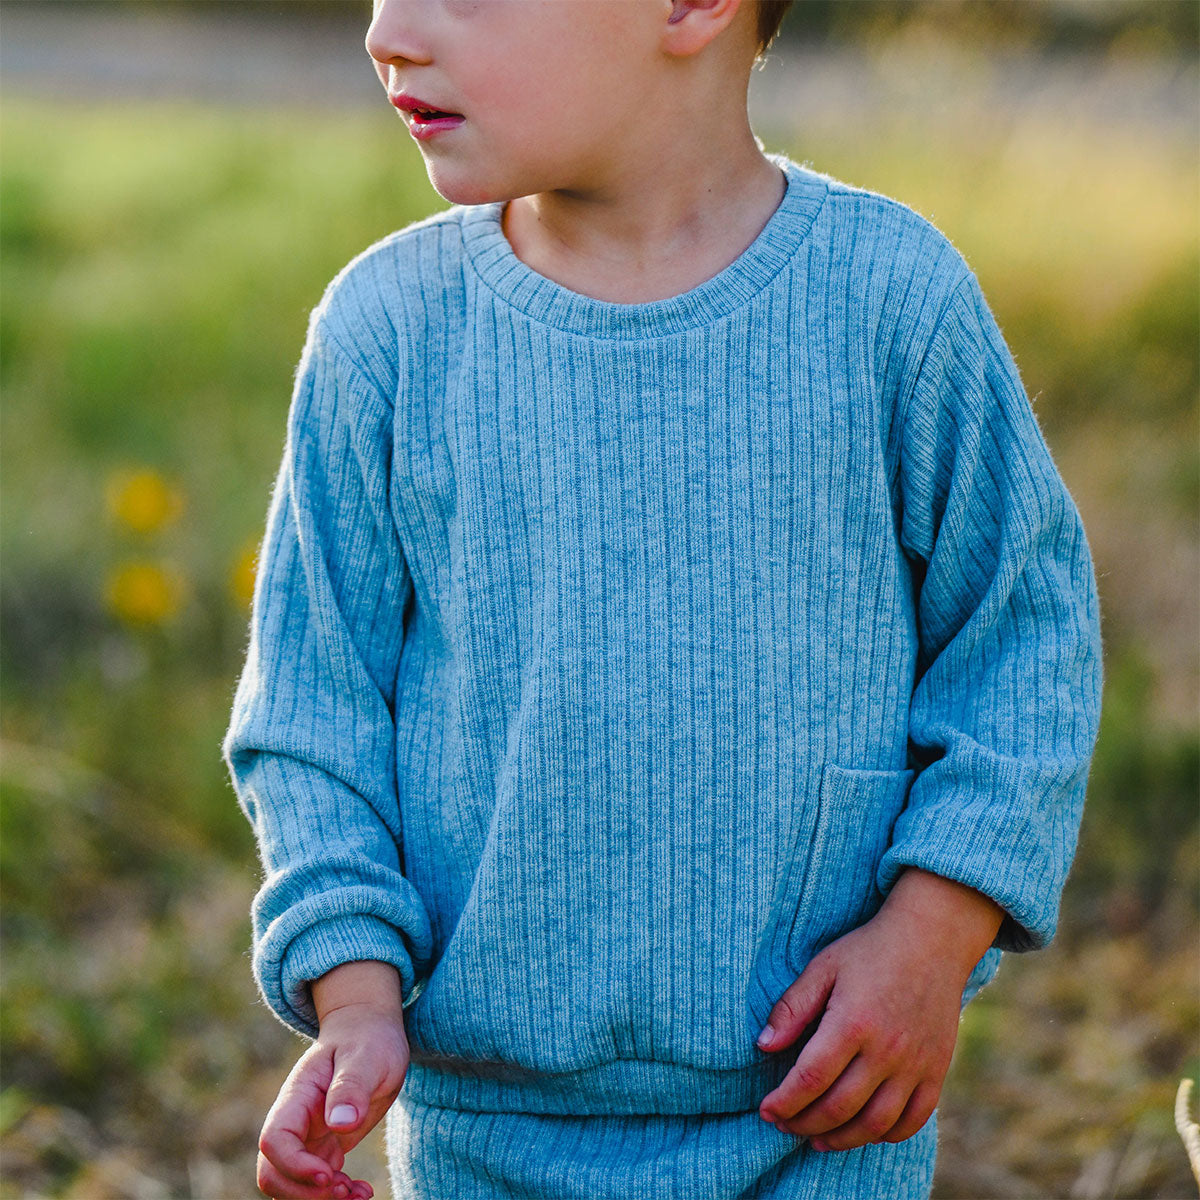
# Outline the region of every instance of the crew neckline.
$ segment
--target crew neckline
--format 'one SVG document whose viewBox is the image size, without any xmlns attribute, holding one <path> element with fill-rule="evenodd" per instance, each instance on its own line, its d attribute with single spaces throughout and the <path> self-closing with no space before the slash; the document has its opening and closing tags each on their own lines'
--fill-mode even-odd
<svg viewBox="0 0 1200 1200">
<path fill-rule="evenodd" d="M 662 336 L 711 323 L 741 306 L 770 283 L 803 243 L 828 191 L 825 177 L 794 162 L 786 155 L 767 152 L 765 156 L 783 170 L 787 184 L 782 200 L 755 239 L 735 260 L 712 277 L 686 292 L 655 301 L 634 303 L 604 301 L 576 292 L 533 270 L 517 256 L 501 227 L 503 200 L 462 208 L 461 227 L 466 255 L 480 280 L 501 300 L 537 321 L 570 332 L 603 338 L 641 338 Z"/>
</svg>

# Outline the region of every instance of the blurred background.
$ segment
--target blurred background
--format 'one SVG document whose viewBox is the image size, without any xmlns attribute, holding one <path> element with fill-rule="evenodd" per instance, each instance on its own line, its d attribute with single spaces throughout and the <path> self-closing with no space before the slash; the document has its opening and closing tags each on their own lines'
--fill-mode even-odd
<svg viewBox="0 0 1200 1200">
<path fill-rule="evenodd" d="M 2 987 L 2 1197 L 252 1197 L 256 1137 L 265 1111 L 302 1045 L 257 1002 L 250 976 L 248 908 L 259 874 L 253 842 L 219 755 L 246 643 L 253 574 L 307 315 L 335 271 L 374 239 L 447 205 L 429 186 L 418 151 L 382 95 L 362 47 L 370 2 L 4 2 L 0 14 L 0 360 L 3 508 L 0 531 Z M 975 269 L 1019 365 L 1043 429 L 1086 522 L 1100 580 L 1106 649 L 1106 701 L 1081 844 L 1052 949 L 1006 960 L 996 981 L 968 1008 L 942 1106 L 937 1197 L 1195 1197 L 1171 1110 L 1178 1079 L 1198 1074 L 1200 852 L 1197 702 L 1200 690 L 1198 399 L 1200 232 L 1198 6 L 1188 0 L 800 0 L 751 88 L 753 120 L 766 148 L 908 203 L 946 233 Z M 386 1182 L 375 1137 L 355 1154 L 382 1196 Z"/>
</svg>

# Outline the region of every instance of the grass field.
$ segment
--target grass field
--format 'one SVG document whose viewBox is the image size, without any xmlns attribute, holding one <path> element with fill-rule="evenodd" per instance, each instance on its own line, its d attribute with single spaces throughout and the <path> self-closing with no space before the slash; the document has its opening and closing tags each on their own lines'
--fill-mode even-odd
<svg viewBox="0 0 1200 1200">
<path fill-rule="evenodd" d="M 251 1196 L 256 1131 L 299 1044 L 256 1003 L 248 969 L 248 905 L 258 877 L 253 845 L 218 755 L 247 635 L 249 587 L 307 313 L 334 272 L 374 238 L 444 205 L 388 114 L 299 114 L 157 106 L 72 108 L 6 100 L 2 116 L 0 382 L 3 389 L 2 658 L 3 1087 L 0 1103 L 4 1196 Z M 1096 560 L 1105 621 L 1107 700 L 1079 858 L 1067 892 L 1060 938 L 1046 953 L 1009 961 L 967 1013 L 942 1112 L 938 1197 L 1194 1196 L 1170 1118 L 1178 1078 L 1196 1074 L 1198 870 L 1197 637 L 1197 175 L 1193 152 L 1109 129 L 1064 129 L 1045 116 L 1034 123 L 977 120 L 930 133 L 900 122 L 857 140 L 790 129 L 759 130 L 766 144 L 848 181 L 892 194 L 934 219 L 973 264 L 1016 356 L 1042 426 L 1082 512 Z"/>
</svg>

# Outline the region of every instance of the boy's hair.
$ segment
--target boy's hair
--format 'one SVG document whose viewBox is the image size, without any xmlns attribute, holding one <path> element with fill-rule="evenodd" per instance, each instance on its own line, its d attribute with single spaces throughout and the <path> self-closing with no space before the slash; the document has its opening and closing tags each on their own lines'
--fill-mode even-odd
<svg viewBox="0 0 1200 1200">
<path fill-rule="evenodd" d="M 759 43 L 758 58 L 765 54 L 775 37 L 786 13 L 792 5 L 793 0 L 758 0 L 757 29 Z"/>
</svg>

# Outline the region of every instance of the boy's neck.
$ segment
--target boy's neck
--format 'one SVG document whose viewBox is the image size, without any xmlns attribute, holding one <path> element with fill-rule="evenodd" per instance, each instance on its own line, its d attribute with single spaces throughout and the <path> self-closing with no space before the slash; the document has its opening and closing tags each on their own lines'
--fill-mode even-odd
<svg viewBox="0 0 1200 1200">
<path fill-rule="evenodd" d="M 516 256 L 534 271 L 571 290 L 599 300 L 617 303 L 645 303 L 670 298 L 699 286 L 736 260 L 758 236 L 781 202 L 787 186 L 783 171 L 763 155 L 747 126 L 747 138 L 736 154 L 708 153 L 691 164 L 645 163 L 594 189 L 561 189 L 520 197 L 505 204 L 501 226 Z"/>
</svg>

